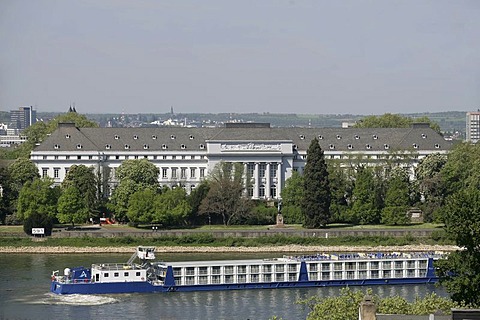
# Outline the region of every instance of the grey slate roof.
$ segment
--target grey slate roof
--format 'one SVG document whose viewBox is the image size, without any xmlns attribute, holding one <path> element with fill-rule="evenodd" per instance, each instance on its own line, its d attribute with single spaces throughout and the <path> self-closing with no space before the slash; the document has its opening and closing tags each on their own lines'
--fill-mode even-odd
<svg viewBox="0 0 480 320">
<path fill-rule="evenodd" d="M 452 144 L 427 126 L 415 125 L 410 128 L 300 128 L 296 127 L 282 128 L 193 128 L 171 127 L 147 128 L 77 128 L 68 124 L 63 124 L 40 145 L 36 147 L 34 151 L 94 151 L 98 152 L 111 151 L 119 152 L 124 151 L 202 151 L 200 145 L 206 146 L 208 141 L 290 141 L 300 150 L 306 150 L 313 138 L 317 137 L 322 148 L 326 151 L 332 150 L 339 151 L 385 151 L 385 144 L 392 150 L 433 151 L 450 150 Z M 334 149 L 330 149 L 330 145 L 334 145 Z M 166 149 L 161 147 L 165 145 Z"/>
</svg>

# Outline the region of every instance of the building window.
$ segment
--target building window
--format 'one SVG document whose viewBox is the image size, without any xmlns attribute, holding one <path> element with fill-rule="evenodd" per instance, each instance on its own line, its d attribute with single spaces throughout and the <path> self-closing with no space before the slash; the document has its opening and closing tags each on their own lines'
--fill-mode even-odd
<svg viewBox="0 0 480 320">
<path fill-rule="evenodd" d="M 186 179 L 186 168 L 181 168 L 181 179 Z"/>
<path fill-rule="evenodd" d="M 172 155 L 172 160 L 175 160 L 176 159 L 176 155 Z"/>
<path fill-rule="evenodd" d="M 266 165 L 267 164 L 262 164 L 264 163 L 260 164 L 259 165 L 259 176 L 260 178 L 264 178 L 265 177 Z"/>
<path fill-rule="evenodd" d="M 167 168 L 162 168 L 162 177 L 163 179 L 167 179 L 168 177 L 168 172 Z"/>
<path fill-rule="evenodd" d="M 196 168 L 191 168 L 190 171 L 190 176 L 191 178 L 195 178 L 196 170 Z"/>
<path fill-rule="evenodd" d="M 58 154 L 57 156 L 56 154 L 54 157 L 55 160 L 58 160 L 59 158 Z"/>
<path fill-rule="evenodd" d="M 163 160 L 166 160 L 167 158 L 166 154 L 165 156 L 164 154 L 162 157 Z"/>
<path fill-rule="evenodd" d="M 275 165 L 270 165 L 270 177 L 275 178 L 277 177 L 277 166 Z"/>
<path fill-rule="evenodd" d="M 91 155 L 89 155 L 89 160 L 92 160 L 93 158 L 93 156 Z"/>
<path fill-rule="evenodd" d="M 69 171 L 69 168 L 65 168 L 65 176 L 67 176 Z"/>
<path fill-rule="evenodd" d="M 264 185 L 260 185 L 259 190 L 259 196 L 260 198 L 265 197 L 265 187 Z"/>
<path fill-rule="evenodd" d="M 46 160 L 47 158 L 47 156 L 45 154 L 43 157 L 43 160 Z"/>
<path fill-rule="evenodd" d="M 277 190 L 276 185 L 272 185 L 270 189 L 270 194 L 272 198 L 276 198 L 277 195 L 276 190 Z"/>
<path fill-rule="evenodd" d="M 135 154 L 134 159 L 139 159 L 139 157 L 140 156 L 136 155 Z"/>
<path fill-rule="evenodd" d="M 251 163 L 248 163 L 247 166 L 247 176 L 252 177 L 254 175 L 254 171 L 255 165 Z"/>
<path fill-rule="evenodd" d="M 44 178 L 48 177 L 48 169 L 46 168 L 42 168 L 42 177 Z"/>
<path fill-rule="evenodd" d="M 204 178 L 205 174 L 205 169 L 204 168 L 200 168 L 200 178 Z"/>
<path fill-rule="evenodd" d="M 70 159 L 70 155 L 67 155 L 66 158 L 66 160 L 69 160 Z"/>
<path fill-rule="evenodd" d="M 172 179 L 176 179 L 177 177 L 177 169 L 176 168 L 172 168 Z"/>
<path fill-rule="evenodd" d="M 185 160 L 186 158 L 186 156 L 184 155 L 182 155 L 182 160 Z"/>
<path fill-rule="evenodd" d="M 118 155 L 116 155 L 115 158 L 117 160 L 119 160 L 120 156 Z"/>
<path fill-rule="evenodd" d="M 82 158 L 81 154 L 80 156 L 79 154 L 77 157 L 77 160 L 81 160 Z"/>
<path fill-rule="evenodd" d="M 247 189 L 247 193 L 248 197 L 253 197 L 253 187 L 251 186 L 250 185 Z"/>
<path fill-rule="evenodd" d="M 57 168 L 54 168 L 54 178 L 57 179 L 59 178 L 59 170 L 61 169 Z"/>
</svg>

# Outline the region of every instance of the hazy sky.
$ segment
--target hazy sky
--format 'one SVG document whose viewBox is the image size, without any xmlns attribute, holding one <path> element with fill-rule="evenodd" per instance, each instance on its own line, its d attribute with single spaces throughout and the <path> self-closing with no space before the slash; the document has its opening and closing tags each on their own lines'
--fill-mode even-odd
<svg viewBox="0 0 480 320">
<path fill-rule="evenodd" d="M 429 112 L 456 110 L 475 110 L 480 107 L 480 0 L 370 0 L 311 0 L 235 0 L 168 0 L 83 0 L 0 0 L 0 110 L 10 110 L 22 105 L 35 105 L 38 111 L 66 111 L 73 101 L 80 113 L 165 113 L 173 106 L 176 112 L 253 112 L 330 114 L 343 113 L 366 114 Z"/>
</svg>

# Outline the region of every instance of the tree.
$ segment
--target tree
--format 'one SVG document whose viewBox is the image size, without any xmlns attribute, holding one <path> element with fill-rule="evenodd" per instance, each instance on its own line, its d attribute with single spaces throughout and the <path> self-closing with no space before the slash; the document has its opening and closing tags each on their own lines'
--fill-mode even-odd
<svg viewBox="0 0 480 320">
<path fill-rule="evenodd" d="M 444 217 L 445 229 L 448 235 L 454 240 L 456 245 L 464 249 L 450 253 L 447 258 L 438 262 L 436 266 L 438 269 L 437 273 L 440 277 L 440 282 L 451 295 L 453 300 L 457 302 L 463 302 L 474 307 L 480 307 L 480 190 L 476 187 L 470 187 L 459 190 L 448 198 L 444 210 Z"/>
<path fill-rule="evenodd" d="M 11 186 L 11 190 L 14 194 L 15 199 L 16 198 L 24 184 L 29 181 L 32 182 L 36 178 L 40 177 L 37 166 L 31 160 L 24 158 L 18 158 L 12 163 L 8 167 L 8 168 L 12 184 Z"/>
<path fill-rule="evenodd" d="M 340 163 L 332 162 L 328 162 L 329 179 L 330 183 L 331 195 L 332 198 L 330 206 L 330 211 L 332 215 L 332 220 L 338 222 L 351 222 L 348 215 L 349 205 L 349 200 L 351 196 L 353 188 L 352 180 L 347 173 L 346 169 L 341 167 Z"/>
<path fill-rule="evenodd" d="M 53 180 L 49 178 L 40 178 L 38 179 L 34 179 L 33 182 L 27 182 L 21 190 L 19 196 L 17 206 L 17 216 L 20 220 L 24 220 L 34 213 L 40 214 L 54 218 L 56 215 L 57 201 L 60 195 L 60 191 L 58 187 L 53 187 Z"/>
<path fill-rule="evenodd" d="M 128 209 L 127 216 L 130 222 L 134 223 L 135 225 L 141 223 L 151 223 L 155 218 L 157 193 L 153 189 L 148 188 L 141 190 L 137 191 L 131 195 L 130 199 L 128 202 Z"/>
<path fill-rule="evenodd" d="M 356 123 L 354 127 L 359 128 L 405 128 L 409 127 L 414 123 L 428 123 L 432 129 L 439 133 L 440 133 L 440 127 L 436 122 L 432 121 L 426 116 L 418 118 L 413 118 L 407 117 L 397 114 L 386 113 L 379 116 L 374 115 L 366 117 Z"/>
<path fill-rule="evenodd" d="M 141 185 L 145 187 L 152 187 L 157 188 L 159 187 L 158 180 L 159 172 L 159 168 L 151 162 L 146 159 L 142 159 L 138 160 L 127 160 L 123 161 L 116 171 L 116 178 L 120 180 L 120 184 L 124 180 L 130 180 L 137 184 Z"/>
<path fill-rule="evenodd" d="M 304 197 L 302 203 L 302 211 L 305 217 L 305 221 L 304 226 L 308 228 L 317 228 L 326 225 L 329 221 L 331 216 L 330 213 L 331 195 L 327 168 L 323 151 L 320 146 L 317 138 L 314 138 L 311 143 L 307 151 L 307 159 L 304 171 Z"/>
<path fill-rule="evenodd" d="M 429 222 L 433 220 L 440 220 L 439 214 L 438 212 L 443 205 L 445 200 L 444 191 L 445 186 L 441 172 L 447 161 L 447 156 L 438 153 L 431 154 L 420 160 L 419 163 L 415 169 L 415 182 L 422 201 L 421 206 L 423 213 L 424 221 Z"/>
<path fill-rule="evenodd" d="M 88 220 L 89 214 L 89 210 L 86 204 L 87 199 L 83 195 L 75 186 L 69 186 L 64 189 L 61 195 L 58 200 L 57 208 L 58 214 L 57 213 L 58 220 L 62 223 L 71 223 L 73 227 L 76 224 L 83 223 Z"/>
<path fill-rule="evenodd" d="M 354 187 L 352 194 L 353 203 L 350 215 L 353 222 L 364 224 L 374 224 L 380 222 L 380 216 L 377 204 L 377 193 L 373 173 L 371 169 L 367 167 L 358 167 Z"/>
<path fill-rule="evenodd" d="M 5 168 L 0 168 L 0 224 L 5 224 L 5 219 L 7 215 L 12 213 L 12 204 L 14 200 L 11 189 L 12 184 L 9 170 Z"/>
<path fill-rule="evenodd" d="M 93 171 L 95 169 L 92 167 L 87 167 L 83 165 L 74 165 L 70 167 L 70 168 L 62 184 L 62 188 L 67 189 L 71 187 L 75 188 L 83 197 L 84 205 L 90 215 L 95 211 L 97 211 L 97 196 L 96 198 L 97 191 L 96 186 L 97 184 L 95 175 Z"/>
<path fill-rule="evenodd" d="M 187 198 L 190 206 L 192 208 L 189 220 L 190 223 L 194 225 L 197 224 L 202 224 L 205 222 L 199 220 L 199 216 L 201 216 L 199 212 L 200 205 L 203 200 L 207 195 L 210 187 L 207 180 L 203 180 L 194 190 L 192 190 L 190 194 Z"/>
<path fill-rule="evenodd" d="M 299 223 L 303 224 L 305 220 L 302 212 L 301 205 L 303 200 L 303 196 L 304 180 L 302 175 L 296 171 L 293 171 L 292 176 L 285 181 L 285 187 L 281 190 L 282 206 L 282 215 L 286 224 Z"/>
<path fill-rule="evenodd" d="M 186 219 L 188 215 L 191 211 L 191 207 L 187 200 L 186 193 L 184 189 L 180 187 L 176 187 L 172 189 L 167 189 L 161 194 L 156 198 L 155 207 L 154 222 L 159 223 L 165 226 L 178 226 L 186 224 Z"/>
<path fill-rule="evenodd" d="M 53 227 L 53 217 L 50 216 L 42 213 L 33 212 L 25 219 L 23 227 L 25 233 L 29 235 L 32 235 L 32 228 L 44 228 L 44 235 L 49 236 L 51 235 Z"/>
<path fill-rule="evenodd" d="M 385 200 L 385 206 L 382 211 L 382 223 L 392 225 L 403 225 L 410 222 L 410 216 L 407 215 L 407 211 L 409 206 L 409 177 L 407 172 L 403 168 L 397 167 L 390 175 L 390 177 L 387 183 L 387 190 Z"/>
<path fill-rule="evenodd" d="M 159 190 L 159 185 L 158 181 L 159 169 L 154 164 L 145 159 L 139 160 L 126 160 L 116 169 L 116 178 L 119 179 L 119 183 L 113 191 L 110 203 L 106 206 L 115 213 L 115 218 L 119 221 L 126 221 L 130 197 L 135 192 L 149 188 L 153 190 Z"/>
<path fill-rule="evenodd" d="M 221 162 L 216 165 L 209 178 L 209 182 L 210 188 L 207 195 L 201 204 L 199 210 L 200 214 L 207 215 L 212 218 L 220 217 L 224 225 L 230 225 L 233 219 L 239 216 L 247 214 L 250 210 L 251 204 L 250 200 L 246 199 L 243 194 L 245 189 L 243 171 L 244 171 L 242 163 Z"/>
</svg>

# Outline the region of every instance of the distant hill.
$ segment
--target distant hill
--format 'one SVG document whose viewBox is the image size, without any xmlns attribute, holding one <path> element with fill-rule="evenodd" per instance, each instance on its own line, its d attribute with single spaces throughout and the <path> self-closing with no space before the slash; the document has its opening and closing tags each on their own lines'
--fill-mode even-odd
<svg viewBox="0 0 480 320">
<path fill-rule="evenodd" d="M 115 127 L 138 126 L 148 126 L 149 123 L 158 120 L 163 121 L 169 119 L 175 119 L 193 125 L 201 125 L 207 123 L 213 125 L 220 125 L 226 122 L 265 122 L 269 123 L 274 127 L 341 127 L 343 122 L 353 123 L 367 115 L 341 114 L 283 114 L 264 112 L 266 113 L 220 113 L 216 114 L 210 113 L 179 113 L 173 114 L 169 113 L 155 114 L 148 113 L 144 114 L 86 114 L 88 118 L 97 122 L 103 127 L 108 124 Z M 466 120 L 466 111 L 448 111 L 450 112 L 426 113 L 420 113 L 402 114 L 402 115 L 414 118 L 426 116 L 439 124 L 442 132 L 452 133 L 457 131 L 463 133 L 465 132 Z M 51 112 L 39 112 L 37 117 L 47 120 L 52 118 L 59 114 Z"/>
</svg>

